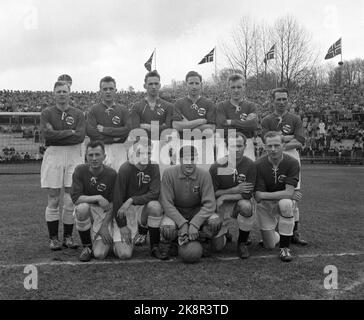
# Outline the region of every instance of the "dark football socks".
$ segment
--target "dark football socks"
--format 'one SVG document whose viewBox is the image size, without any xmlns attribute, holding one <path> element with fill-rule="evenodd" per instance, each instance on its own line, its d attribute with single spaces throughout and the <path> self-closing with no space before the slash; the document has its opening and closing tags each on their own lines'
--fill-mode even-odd
<svg viewBox="0 0 364 320">
<path fill-rule="evenodd" d="M 139 224 L 138 225 L 138 233 L 142 235 L 146 235 L 148 232 L 148 228 L 147 226 L 143 226 Z"/>
<path fill-rule="evenodd" d="M 92 229 L 89 229 L 85 231 L 78 231 L 79 233 L 80 238 L 82 243 L 84 247 L 89 246 L 87 247 L 91 247 L 92 243 L 91 237 L 91 233 L 90 230 Z"/>
<path fill-rule="evenodd" d="M 151 227 L 147 228 L 149 229 L 150 243 L 150 247 L 153 248 L 154 246 L 158 246 L 160 241 L 160 228 L 156 228 Z"/>
<path fill-rule="evenodd" d="M 64 227 L 64 237 L 68 237 L 72 236 L 73 230 L 73 224 L 65 224 L 63 225 Z"/>
<path fill-rule="evenodd" d="M 280 235 L 280 248 L 288 248 L 291 240 L 291 236 Z"/>
<path fill-rule="evenodd" d="M 47 221 L 47 225 L 49 234 L 49 238 L 51 239 L 58 238 L 58 234 L 59 220 L 55 220 L 57 221 Z"/>
<path fill-rule="evenodd" d="M 248 231 L 244 231 L 240 229 L 239 230 L 238 244 L 245 243 L 246 243 L 249 237 L 250 232 Z"/>
</svg>

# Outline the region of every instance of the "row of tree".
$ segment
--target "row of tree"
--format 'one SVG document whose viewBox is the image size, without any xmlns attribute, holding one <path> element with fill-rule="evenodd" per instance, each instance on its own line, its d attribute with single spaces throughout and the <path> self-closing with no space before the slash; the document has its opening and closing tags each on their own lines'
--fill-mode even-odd
<svg viewBox="0 0 364 320">
<path fill-rule="evenodd" d="M 298 23 L 295 17 L 291 15 L 287 15 L 276 20 L 273 24 L 257 23 L 249 17 L 243 17 L 232 32 L 231 37 L 221 44 L 221 48 L 228 63 L 229 67 L 219 72 L 215 77 L 215 81 L 222 80 L 227 73 L 233 71 L 241 73 L 251 87 L 258 89 L 268 89 L 278 85 L 290 88 L 308 84 L 316 86 L 324 84 L 337 85 L 348 84 L 348 85 L 364 83 L 364 60 L 360 58 L 345 62 L 342 66 L 337 66 L 333 63 L 321 64 L 322 55 L 313 42 L 311 34 L 302 26 Z M 275 43 L 275 58 L 264 63 L 266 53 Z"/>
</svg>

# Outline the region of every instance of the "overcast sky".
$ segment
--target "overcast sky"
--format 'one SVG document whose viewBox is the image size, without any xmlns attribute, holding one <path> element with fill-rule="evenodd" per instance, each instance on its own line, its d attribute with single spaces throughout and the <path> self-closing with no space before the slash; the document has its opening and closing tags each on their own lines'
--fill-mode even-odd
<svg viewBox="0 0 364 320">
<path fill-rule="evenodd" d="M 162 84 L 169 84 L 172 79 L 182 80 L 187 72 L 191 70 L 199 71 L 205 78 L 209 78 L 214 71 L 214 63 L 197 65 L 204 55 L 230 37 L 231 31 L 237 24 L 242 16 L 247 15 L 258 22 L 263 21 L 270 23 L 281 16 L 290 13 L 311 33 L 314 45 L 320 48 L 322 60 L 329 46 L 341 37 L 343 42 L 343 60 L 364 56 L 364 0 L 297 0 L 293 1 L 279 0 L 197 0 L 105 0 L 101 1 L 89 0 L 18 0 L 12 1 L 0 0 L 0 89 L 43 90 L 50 90 L 59 74 L 68 73 L 73 77 L 73 90 L 98 90 L 98 80 L 107 74 L 116 77 L 118 89 L 127 89 L 130 84 L 137 90 L 142 90 L 143 80 L 146 71 L 143 65 L 156 47 L 157 68 L 162 77 Z M 217 69 L 227 66 L 223 58 L 221 51 L 217 51 Z M 332 61 L 339 61 L 337 56 Z"/>
</svg>

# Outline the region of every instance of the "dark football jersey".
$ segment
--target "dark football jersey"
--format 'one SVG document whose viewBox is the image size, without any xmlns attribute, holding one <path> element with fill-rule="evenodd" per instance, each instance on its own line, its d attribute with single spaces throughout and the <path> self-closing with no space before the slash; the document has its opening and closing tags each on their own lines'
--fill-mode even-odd
<svg viewBox="0 0 364 320">
<path fill-rule="evenodd" d="M 254 132 L 258 127 L 258 120 L 246 120 L 249 114 L 253 113 L 257 113 L 257 105 L 252 102 L 244 100 L 240 102 L 238 107 L 232 105 L 230 101 L 220 102 L 217 106 L 216 117 L 216 121 L 217 129 L 223 129 L 225 130 L 230 129 L 234 129 L 245 134 L 249 138 L 253 137 Z M 228 126 L 226 122 L 227 119 L 232 120 L 231 126 Z"/>
<path fill-rule="evenodd" d="M 271 114 L 265 117 L 262 121 L 263 137 L 266 132 L 271 131 L 278 131 L 285 135 L 294 135 L 296 140 L 303 144 L 305 143 L 305 139 L 303 133 L 303 129 L 302 122 L 299 116 L 295 115 L 291 113 L 287 112 L 281 117 L 274 113 Z"/>
<path fill-rule="evenodd" d="M 210 168 L 210 172 L 212 179 L 215 191 L 221 189 L 228 189 L 232 188 L 236 186 L 240 183 L 246 182 L 251 183 L 255 186 L 256 178 L 256 167 L 254 162 L 250 159 L 244 156 L 240 162 L 236 164 L 236 168 L 231 170 L 231 174 L 225 175 L 219 174 L 219 168 L 226 168 L 228 165 L 227 159 L 225 157 L 226 163 L 222 164 L 216 161 Z M 242 194 L 244 199 L 250 199 L 252 196 L 252 192 L 247 194 Z"/>
<path fill-rule="evenodd" d="M 279 164 L 277 168 L 274 168 L 272 164 L 268 159 L 268 155 L 264 156 L 256 161 L 257 172 L 256 191 L 267 192 L 272 192 L 285 190 L 285 185 L 288 184 L 296 187 L 299 180 L 299 175 L 300 169 L 299 162 L 295 159 L 289 155 L 283 154 L 283 160 Z"/>
<path fill-rule="evenodd" d="M 80 196 L 84 195 L 86 196 L 101 195 L 111 203 L 113 199 L 113 193 L 116 177 L 117 174 L 115 170 L 109 167 L 105 166 L 103 171 L 99 175 L 95 176 L 90 170 L 88 164 L 81 164 L 75 168 L 72 179 L 71 196 L 73 202 L 75 203 Z"/>
<path fill-rule="evenodd" d="M 182 121 L 182 115 L 189 121 L 200 119 L 206 119 L 209 124 L 215 124 L 215 116 L 216 116 L 214 103 L 210 100 L 203 97 L 199 98 L 195 104 L 188 96 L 184 98 L 179 99 L 175 102 L 174 109 L 175 107 L 173 118 L 174 121 Z"/>
</svg>

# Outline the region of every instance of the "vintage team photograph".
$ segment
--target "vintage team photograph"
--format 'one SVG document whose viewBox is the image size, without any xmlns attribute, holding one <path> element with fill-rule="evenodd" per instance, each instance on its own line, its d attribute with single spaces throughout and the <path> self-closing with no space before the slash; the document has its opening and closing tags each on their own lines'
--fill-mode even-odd
<svg viewBox="0 0 364 320">
<path fill-rule="evenodd" d="M 0 3 L 0 188 L 0 300 L 124 300 L 137 304 L 128 311 L 132 318 L 151 315 L 161 318 L 180 316 L 231 316 L 232 308 L 226 301 L 247 300 L 364 300 L 364 65 L 364 0 L 346 2 L 339 0 L 250 1 L 244 0 L 147 0 L 63 1 L 19 0 Z M 161 302 L 180 301 L 178 308 Z"/>
</svg>

